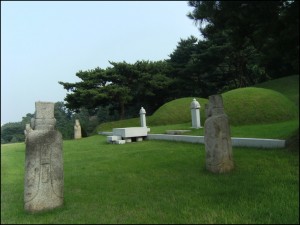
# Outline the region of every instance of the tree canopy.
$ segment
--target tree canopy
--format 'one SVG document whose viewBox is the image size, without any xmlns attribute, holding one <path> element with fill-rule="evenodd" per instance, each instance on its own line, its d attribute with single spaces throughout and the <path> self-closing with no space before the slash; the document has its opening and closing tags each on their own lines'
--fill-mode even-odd
<svg viewBox="0 0 300 225">
<path fill-rule="evenodd" d="M 85 71 L 80 71 L 75 75 L 81 79 L 81 81 L 73 84 L 60 81 L 59 83 L 64 86 L 65 89 L 73 92 L 66 95 L 65 101 L 67 102 L 66 106 L 70 109 L 77 111 L 82 107 L 92 110 L 102 106 L 109 105 L 113 108 L 118 108 L 120 118 L 124 118 L 125 114 L 125 106 L 134 107 L 137 111 L 140 104 L 144 103 L 148 106 L 158 107 L 163 102 L 156 99 L 157 94 L 165 95 L 167 93 L 166 89 L 172 81 L 168 76 L 170 68 L 166 62 L 162 61 L 155 62 L 147 61 L 137 61 L 136 63 L 132 64 L 124 62 L 109 62 L 114 67 L 109 67 L 105 69 L 97 68 L 93 70 Z"/>
<path fill-rule="evenodd" d="M 77 111 L 84 107 L 92 114 L 96 115 L 101 106 L 107 110 L 111 116 L 116 110 L 121 118 L 136 116 L 140 107 L 144 106 L 150 114 L 161 105 L 166 102 L 180 97 L 199 96 L 206 98 L 210 95 L 219 93 L 236 88 L 250 86 L 267 80 L 299 73 L 299 1 L 188 1 L 188 5 L 193 9 L 188 14 L 189 18 L 193 20 L 203 38 L 191 36 L 186 39 L 181 39 L 174 50 L 166 60 L 154 62 L 148 61 L 138 61 L 132 64 L 125 62 L 110 62 L 111 66 L 105 69 L 97 68 L 86 71 L 80 71 L 75 75 L 82 80 L 76 83 L 59 82 L 66 90 L 70 91 L 65 98 L 67 108 Z"/>
</svg>

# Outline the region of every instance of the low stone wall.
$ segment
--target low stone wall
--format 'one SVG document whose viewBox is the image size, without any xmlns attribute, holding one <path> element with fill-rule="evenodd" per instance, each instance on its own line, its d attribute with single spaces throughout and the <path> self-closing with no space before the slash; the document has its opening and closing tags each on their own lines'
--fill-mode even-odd
<svg viewBox="0 0 300 225">
<path fill-rule="evenodd" d="M 284 148 L 286 143 L 286 141 L 285 140 L 275 139 L 270 139 L 248 138 L 241 138 L 233 137 L 231 138 L 232 142 L 232 146 L 237 147 L 245 147 L 266 148 Z M 182 142 L 197 143 L 204 144 L 204 136 L 199 136 L 181 135 L 177 135 L 157 134 L 148 134 L 147 137 L 148 140 L 162 140 L 177 141 Z M 98 134 L 107 135 L 112 135 L 112 132 L 101 132 Z"/>
</svg>

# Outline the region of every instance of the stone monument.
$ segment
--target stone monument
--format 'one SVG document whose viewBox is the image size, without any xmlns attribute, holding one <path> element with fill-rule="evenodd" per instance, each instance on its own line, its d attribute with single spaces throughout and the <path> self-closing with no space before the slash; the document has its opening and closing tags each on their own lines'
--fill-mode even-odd
<svg viewBox="0 0 300 225">
<path fill-rule="evenodd" d="M 81 128 L 80 123 L 78 119 L 75 120 L 74 131 L 74 139 L 78 139 L 82 138 Z"/>
<path fill-rule="evenodd" d="M 62 136 L 60 132 L 54 130 L 56 121 L 54 117 L 54 103 L 48 102 L 36 102 L 35 105 L 36 110 L 35 117 L 30 123 L 34 125 L 34 129 L 28 133 L 26 141 L 25 162 L 24 193 L 24 209 L 29 212 L 35 212 L 52 209 L 61 206 L 63 203 L 63 190 L 64 186 L 63 163 L 62 140 Z"/>
<path fill-rule="evenodd" d="M 226 114 L 224 113 L 222 95 L 213 95 L 209 97 L 209 105 L 205 107 L 206 109 L 206 115 L 208 116 L 205 122 L 204 129 L 204 137 L 206 157 L 206 169 L 214 173 L 223 173 L 228 172 L 234 168 L 234 165 L 232 155 L 232 147 L 230 129 L 228 118 Z"/>
<path fill-rule="evenodd" d="M 200 115 L 200 105 L 198 101 L 197 102 L 195 98 L 194 98 L 190 106 L 191 110 L 192 122 L 192 128 L 197 128 L 195 129 L 201 128 Z"/>
<path fill-rule="evenodd" d="M 140 115 L 140 119 L 141 127 L 146 127 L 146 117 L 145 116 L 146 112 L 144 108 L 142 106 L 139 113 Z"/>
</svg>

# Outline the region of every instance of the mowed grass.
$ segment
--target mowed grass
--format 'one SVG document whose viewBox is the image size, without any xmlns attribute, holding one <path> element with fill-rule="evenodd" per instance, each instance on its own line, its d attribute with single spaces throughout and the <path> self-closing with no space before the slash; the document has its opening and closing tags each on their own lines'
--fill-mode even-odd
<svg viewBox="0 0 300 225">
<path fill-rule="evenodd" d="M 296 131 L 299 127 L 299 120 L 289 120 L 291 121 L 277 122 L 279 123 L 261 124 L 248 125 L 236 126 L 230 126 L 231 134 L 232 137 L 257 138 L 276 139 L 282 139 L 286 140 L 286 139 L 290 138 L 291 134 Z M 196 129 L 192 128 L 191 122 L 187 122 L 189 123 L 176 124 L 156 126 L 149 126 L 150 130 L 149 134 L 166 134 L 167 130 L 191 130 L 182 134 L 185 135 L 204 136 L 204 128 Z M 130 123 L 125 122 L 129 120 L 123 120 L 122 123 L 114 122 L 116 123 L 107 123 L 104 131 L 111 132 L 114 127 L 130 127 Z M 204 122 L 201 121 L 201 125 L 203 126 Z M 135 121 L 132 118 L 131 121 Z"/>
<path fill-rule="evenodd" d="M 299 109 L 299 74 L 295 75 L 280 78 L 272 80 L 255 85 L 255 87 L 258 87 L 265 88 L 280 92 L 290 99 L 291 101 L 295 103 L 298 109 Z"/>
<path fill-rule="evenodd" d="M 261 224 L 268 223 L 275 223 L 284 224 L 288 223 L 299 224 L 299 151 L 291 152 L 281 149 L 271 149 L 267 150 L 250 148 L 234 148 L 233 153 L 235 168 L 231 173 L 218 175 L 210 173 L 205 170 L 205 152 L 204 145 L 163 141 L 148 141 L 116 145 L 106 143 L 106 136 L 98 135 L 78 140 L 64 141 L 64 192 L 65 202 L 63 207 L 52 211 L 35 214 L 26 213 L 23 209 L 25 144 L 24 143 L 1 145 L 1 224 L 20 223 L 34 224 L 43 223 L 64 224 L 127 223 L 208 223 L 212 224 L 221 223 Z"/>
</svg>

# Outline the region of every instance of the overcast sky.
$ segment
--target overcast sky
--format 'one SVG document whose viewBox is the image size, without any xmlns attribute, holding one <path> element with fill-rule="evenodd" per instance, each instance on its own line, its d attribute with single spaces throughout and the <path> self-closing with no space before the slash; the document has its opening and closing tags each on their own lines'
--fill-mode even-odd
<svg viewBox="0 0 300 225">
<path fill-rule="evenodd" d="M 104 69 L 111 65 L 107 61 L 134 63 L 139 60 L 147 60 L 154 61 L 167 59 L 175 49 L 179 41 L 193 35 L 200 39 L 200 32 L 191 19 L 186 16 L 193 8 L 188 6 L 187 1 L 126 1 L 122 2 L 112 1 L 65 1 L 33 2 L 19 1 L 14 2 L 8 1 L 1 1 L 1 125 L 10 122 L 18 122 L 28 113 L 35 113 L 35 101 L 48 101 L 53 102 L 64 101 L 67 92 L 58 81 L 75 83 L 81 80 L 74 75 L 80 70 L 89 70 L 99 67 Z"/>
</svg>

